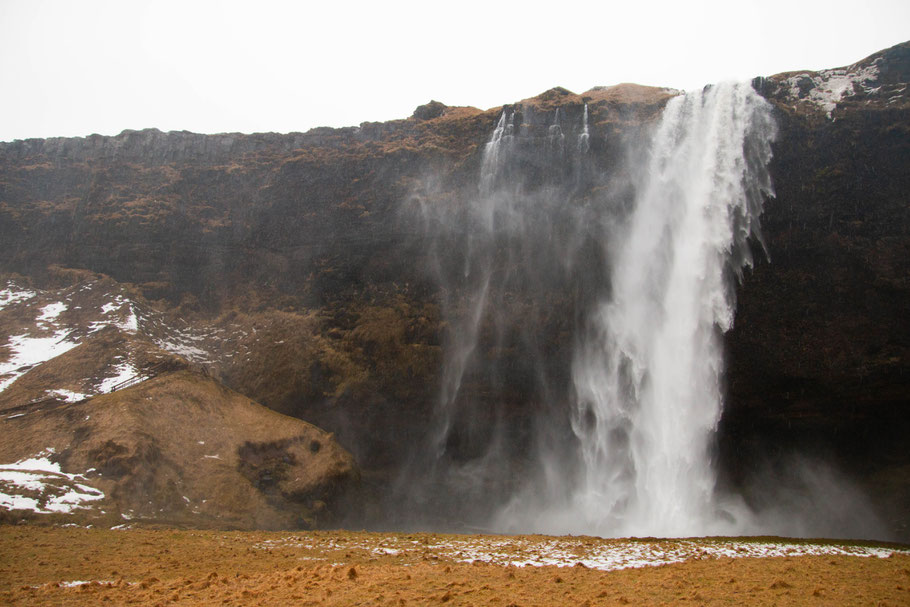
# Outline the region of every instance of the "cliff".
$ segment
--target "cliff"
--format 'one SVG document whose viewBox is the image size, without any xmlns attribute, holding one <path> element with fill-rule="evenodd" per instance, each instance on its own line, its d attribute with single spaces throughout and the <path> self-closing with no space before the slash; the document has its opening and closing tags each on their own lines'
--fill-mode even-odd
<svg viewBox="0 0 910 607">
<path fill-rule="evenodd" d="M 467 236 L 440 229 L 477 191 L 484 147 L 505 112 L 513 112 L 526 140 L 545 143 L 555 124 L 572 141 L 583 139 L 591 152 L 584 163 L 572 164 L 570 151 L 521 152 L 513 169 L 527 175 L 526 192 L 561 191 L 578 214 L 556 216 L 555 233 L 574 231 L 586 207 L 606 197 L 621 209 L 631 156 L 676 91 L 623 84 L 577 94 L 558 88 L 515 104 L 483 111 L 430 102 L 405 120 L 291 134 L 217 135 L 130 130 L 115 137 L 31 140 L 0 144 L 0 272 L 43 289 L 70 285 L 70 268 L 104 274 L 130 288 L 138 301 L 199 330 L 200 365 L 226 386 L 282 413 L 310 421 L 334 433 L 362 466 L 368 493 L 385 495 L 433 424 L 446 348 L 458 335 L 452 319 L 465 311 L 472 285 L 445 280 L 465 261 Z M 910 44 L 901 44 L 848 67 L 820 72 L 794 72 L 755 80 L 753 86 L 772 103 L 779 129 L 771 169 L 776 197 L 766 201 L 761 223 L 768 256 L 755 244 L 757 262 L 738 287 L 736 324 L 727 336 L 727 400 L 718 438 L 718 454 L 726 483 L 745 486 L 759 461 L 774 461 L 797 447 L 832 458 L 881 494 L 896 495 L 889 524 L 905 537 L 910 519 L 908 383 L 910 376 L 910 219 L 908 209 L 910 142 Z M 503 459 L 518 461 L 535 432 L 531 418 L 562 403 L 547 394 L 567 394 L 576 311 L 598 293 L 582 279 L 530 284 L 530 277 L 556 274 L 547 260 L 506 259 L 493 292 L 502 313 L 522 318 L 536 330 L 533 344 L 520 329 L 503 330 L 495 321 L 481 327 L 480 349 L 490 366 L 468 370 L 463 389 L 475 419 L 448 449 L 468 461 L 487 440 L 481 425 L 507 427 Z M 572 261 L 579 275 L 597 273 L 603 262 L 592 237 L 584 232 Z M 543 295 L 530 304 L 521 294 L 532 287 Z M 568 435 L 565 419 L 556 436 Z"/>
<path fill-rule="evenodd" d="M 770 259 L 756 266 L 740 287 L 735 328 L 727 337 L 729 397 L 722 425 L 725 461 L 751 461 L 742 454 L 774 445 L 776 452 L 806 450 L 832 455 L 881 493 L 898 495 L 902 506 L 890 514 L 906 538 L 908 493 L 906 453 L 901 444 L 908 431 L 910 316 L 910 235 L 908 231 L 910 136 L 906 82 L 910 79 L 910 44 L 901 44 L 850 66 L 818 73 L 792 72 L 754 83 L 775 106 L 780 132 L 771 166 L 776 198 L 767 202 L 762 223 Z"/>
</svg>

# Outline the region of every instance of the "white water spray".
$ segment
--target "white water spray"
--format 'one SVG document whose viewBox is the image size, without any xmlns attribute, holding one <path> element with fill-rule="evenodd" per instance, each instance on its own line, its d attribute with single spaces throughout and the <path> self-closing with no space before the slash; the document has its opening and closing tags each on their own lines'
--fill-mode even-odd
<svg viewBox="0 0 910 607">
<path fill-rule="evenodd" d="M 514 136 L 514 113 L 503 110 L 491 136 L 484 149 L 477 195 L 471 198 L 466 206 L 467 217 L 464 221 L 470 228 L 465 244 L 466 252 L 462 276 L 469 293 L 462 314 L 454 314 L 448 309 L 448 315 L 458 317 L 457 330 L 453 331 L 446 349 L 446 359 L 443 369 L 442 382 L 434 418 L 436 427 L 431 442 L 432 456 L 437 460 L 444 455 L 446 441 L 450 433 L 455 404 L 460 392 L 464 376 L 478 343 L 481 326 L 486 312 L 492 269 L 488 259 L 491 236 L 498 230 L 513 201 L 512 197 L 501 192 L 503 165 L 513 144 Z M 445 308 L 456 308 L 455 302 L 444 302 Z"/>
<path fill-rule="evenodd" d="M 488 221 L 492 221 L 493 205 L 487 204 L 487 200 L 493 191 L 496 179 L 501 169 L 503 155 L 510 147 L 514 133 L 513 115 L 504 110 L 501 115 L 490 139 L 485 146 L 482 162 L 479 186 L 480 196 L 471 207 L 476 211 L 481 208 L 490 211 L 484 216 L 489 215 Z"/>
<path fill-rule="evenodd" d="M 582 339 L 572 368 L 578 403 L 572 425 L 581 445 L 582 473 L 567 509 L 553 519 L 554 527 L 610 535 L 685 536 L 730 531 L 731 517 L 719 514 L 714 492 L 715 474 L 708 451 L 723 406 L 720 379 L 723 363 L 721 336 L 733 324 L 733 277 L 751 262 L 746 239 L 756 232 L 764 195 L 772 193 L 767 167 L 774 130 L 769 105 L 747 85 L 722 84 L 670 100 L 652 143 L 650 162 L 622 242 L 614 249 L 611 272 L 612 294 L 594 314 L 592 330 Z"/>
<path fill-rule="evenodd" d="M 483 149 L 477 191 L 466 197 L 453 213 L 440 215 L 434 224 L 442 229 L 433 236 L 448 238 L 447 229 L 453 229 L 454 238 L 449 242 L 463 252 L 458 273 L 441 270 L 443 263 L 438 264 L 438 279 L 445 288 L 441 302 L 444 314 L 452 325 L 446 336 L 440 391 L 434 413 L 429 456 L 437 462 L 452 454 L 447 443 L 454 433 L 457 442 L 461 418 L 461 437 L 471 434 L 472 416 L 465 411 L 472 406 L 471 396 L 462 394 L 466 379 L 479 374 L 478 349 L 484 330 L 488 332 L 486 348 L 499 348 L 513 322 L 501 304 L 503 291 L 520 290 L 553 278 L 548 268 L 564 256 L 554 235 L 554 224 L 567 224 L 566 196 L 560 192 L 572 191 L 572 184 L 566 184 L 565 164 L 576 160 L 574 152 L 567 157 L 566 138 L 561 126 L 564 116 L 557 107 L 551 118 L 520 109 L 504 109 Z M 495 451 L 497 439 L 489 427 L 482 432 L 489 443 L 484 447 L 479 446 L 472 455 L 485 451 L 480 460 Z M 465 461 L 459 461 L 457 467 L 466 468 Z"/>
</svg>

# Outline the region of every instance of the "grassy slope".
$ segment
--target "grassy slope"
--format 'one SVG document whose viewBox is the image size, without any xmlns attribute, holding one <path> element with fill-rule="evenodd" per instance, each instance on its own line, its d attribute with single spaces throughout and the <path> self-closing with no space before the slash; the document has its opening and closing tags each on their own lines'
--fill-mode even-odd
<svg viewBox="0 0 910 607">
<path fill-rule="evenodd" d="M 93 467 L 96 471 L 86 475 L 90 484 L 104 491 L 108 499 L 81 517 L 109 523 L 111 515 L 121 523 L 120 515 L 200 526 L 277 528 L 305 524 L 325 507 L 323 501 L 336 485 L 356 476 L 351 456 L 335 443 L 331 435 L 305 422 L 276 413 L 190 369 L 162 375 L 125 390 L 99 396 L 80 404 L 73 404 L 0 421 L 0 433 L 9 439 L 0 444 L 0 462 L 18 461 L 53 447 L 64 472 L 84 473 Z"/>
</svg>

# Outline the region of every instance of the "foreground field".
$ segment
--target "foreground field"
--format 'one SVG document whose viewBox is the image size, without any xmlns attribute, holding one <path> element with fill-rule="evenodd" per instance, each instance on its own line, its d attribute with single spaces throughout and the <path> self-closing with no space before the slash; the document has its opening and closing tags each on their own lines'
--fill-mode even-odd
<svg viewBox="0 0 910 607">
<path fill-rule="evenodd" d="M 283 533 L 190 531 L 163 529 L 108 530 L 0 525 L 0 604 L 21 605 L 171 604 L 196 605 L 487 605 L 502 606 L 670 604 L 717 605 L 749 604 L 862 605 L 910 605 L 910 552 L 897 547 L 822 543 L 794 543 L 774 538 L 673 540 L 605 540 L 584 537 L 502 536 L 471 536 L 334 532 Z"/>
</svg>

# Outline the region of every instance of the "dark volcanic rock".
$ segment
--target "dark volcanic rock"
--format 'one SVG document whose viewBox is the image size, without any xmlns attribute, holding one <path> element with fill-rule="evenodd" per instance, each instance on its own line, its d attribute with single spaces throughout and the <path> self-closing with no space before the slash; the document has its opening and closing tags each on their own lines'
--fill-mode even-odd
<svg viewBox="0 0 910 607">
<path fill-rule="evenodd" d="M 910 435 L 910 199 L 910 99 L 906 91 L 910 67 L 910 45 L 904 44 L 876 54 L 850 67 L 823 72 L 782 74 L 758 83 L 760 89 L 776 106 L 780 132 L 771 166 L 777 198 L 767 202 L 761 221 L 771 260 L 759 264 L 739 288 L 736 325 L 727 337 L 729 394 L 721 432 L 723 459 L 747 477 L 749 454 L 773 446 L 776 451 L 816 450 L 837 456 L 855 475 L 881 487 L 884 477 L 891 483 L 888 491 L 907 494 L 905 437 Z M 826 91 L 840 87 L 845 94 L 832 110 Z M 907 510 L 901 514 L 906 535 Z"/>
<path fill-rule="evenodd" d="M 419 120 L 429 120 L 441 116 L 447 108 L 446 105 L 432 99 L 429 103 L 417 107 L 414 112 L 413 117 Z"/>
</svg>

